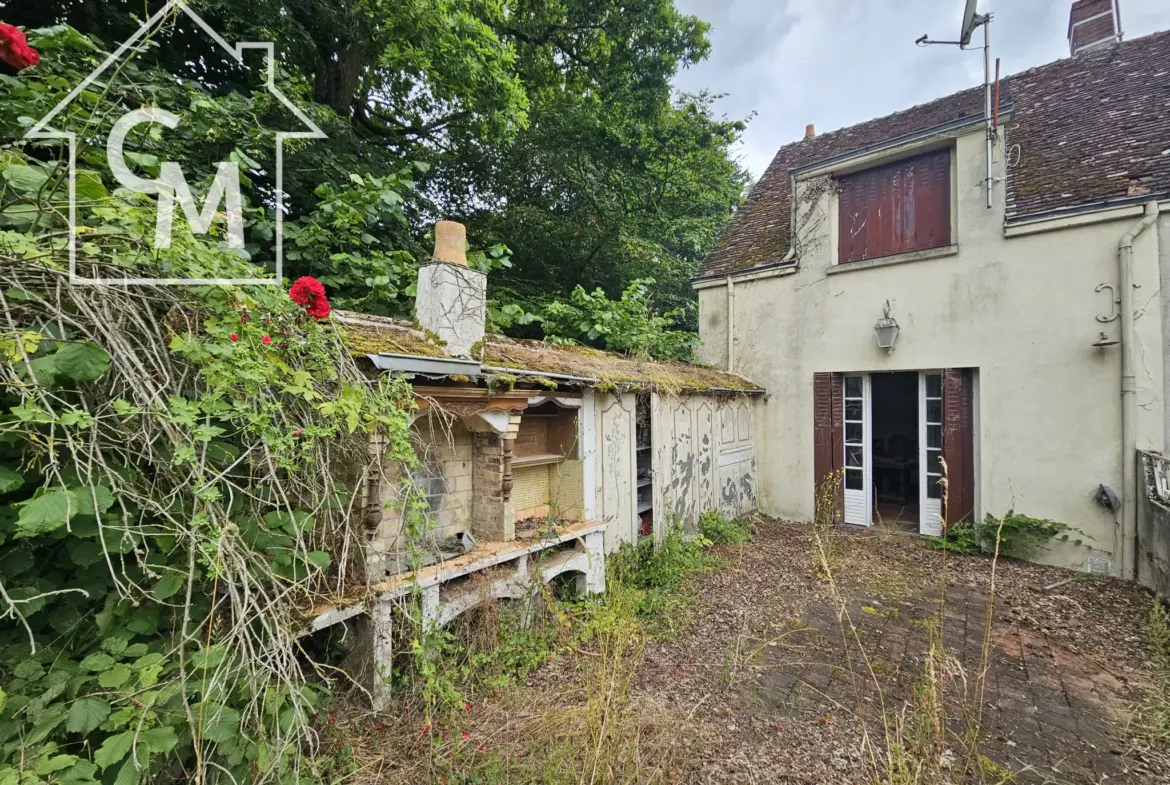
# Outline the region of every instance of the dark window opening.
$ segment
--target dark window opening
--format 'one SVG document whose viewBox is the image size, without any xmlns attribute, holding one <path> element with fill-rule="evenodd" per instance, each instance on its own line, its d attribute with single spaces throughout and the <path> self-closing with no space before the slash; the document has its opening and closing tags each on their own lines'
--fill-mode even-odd
<svg viewBox="0 0 1170 785">
<path fill-rule="evenodd" d="M 915 372 L 898 373 L 878 373 L 871 376 L 872 393 L 873 477 L 875 499 L 873 523 L 905 528 L 910 531 L 919 531 L 919 437 L 918 408 L 919 375 Z"/>
</svg>

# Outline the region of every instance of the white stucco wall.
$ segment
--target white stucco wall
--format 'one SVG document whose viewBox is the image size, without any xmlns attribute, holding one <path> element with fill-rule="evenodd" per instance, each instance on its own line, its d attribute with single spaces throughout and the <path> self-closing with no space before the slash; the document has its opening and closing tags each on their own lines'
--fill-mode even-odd
<svg viewBox="0 0 1170 785">
<path fill-rule="evenodd" d="M 1120 347 L 1093 348 L 1101 332 L 1118 339 L 1119 323 L 1100 324 L 1094 317 L 1111 313 L 1110 293 L 1094 291 L 1099 284 L 1118 284 L 1118 240 L 1137 219 L 1131 214 L 1109 221 L 1005 239 L 1003 182 L 996 183 L 994 210 L 985 208 L 983 136 L 980 128 L 957 139 L 952 176 L 955 205 L 952 236 L 959 253 L 947 257 L 828 273 L 836 256 L 836 203 L 832 193 L 820 198 L 820 220 L 801 246 L 806 250 L 796 273 L 734 284 L 735 370 L 765 386 L 770 396 L 757 414 L 756 452 L 759 458 L 760 508 L 779 517 L 808 520 L 813 515 L 813 375 L 817 372 L 865 372 L 976 367 L 977 515 L 1017 512 L 1062 521 L 1083 530 L 1097 550 L 1112 557 L 1115 517 L 1092 500 L 1101 482 L 1121 493 Z M 1162 306 L 1160 295 L 1158 231 L 1142 235 L 1135 247 L 1138 414 L 1138 449 L 1162 450 L 1164 432 Z M 699 288 L 702 353 L 708 362 L 726 366 L 727 287 Z M 902 329 L 894 353 L 878 350 L 872 331 L 887 298 Z M 1044 560 L 1081 567 L 1090 550 L 1058 544 Z M 1168 265 L 1168 222 L 1162 219 L 1162 263 Z"/>
</svg>

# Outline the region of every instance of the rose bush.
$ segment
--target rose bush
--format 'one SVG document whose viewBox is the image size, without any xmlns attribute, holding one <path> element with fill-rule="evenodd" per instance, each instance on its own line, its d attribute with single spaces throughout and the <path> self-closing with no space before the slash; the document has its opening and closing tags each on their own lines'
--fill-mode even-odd
<svg viewBox="0 0 1170 785">
<path fill-rule="evenodd" d="M 0 60 L 18 71 L 38 64 L 40 59 L 37 51 L 29 46 L 25 34 L 19 29 L 11 25 L 0 23 Z"/>
</svg>

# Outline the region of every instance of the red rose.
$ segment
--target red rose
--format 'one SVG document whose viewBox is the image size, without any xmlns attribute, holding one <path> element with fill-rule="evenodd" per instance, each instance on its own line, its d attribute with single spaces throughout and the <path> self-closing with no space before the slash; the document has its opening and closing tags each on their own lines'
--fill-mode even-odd
<svg viewBox="0 0 1170 785">
<path fill-rule="evenodd" d="M 269 345 L 273 342 L 270 336 L 263 336 L 261 339 L 261 343 L 265 345 Z"/>
<path fill-rule="evenodd" d="M 315 319 L 326 319 L 331 313 L 331 307 L 328 302 L 323 284 L 318 280 L 308 275 L 300 278 L 294 283 L 289 292 L 290 298 L 297 304 L 306 307 L 306 312 Z"/>
<path fill-rule="evenodd" d="M 39 55 L 37 51 L 28 46 L 25 34 L 16 27 L 2 23 L 0 23 L 0 60 L 19 71 L 19 70 L 39 64 Z"/>
<path fill-rule="evenodd" d="M 233 333 L 228 336 L 228 337 L 231 342 L 238 342 L 239 338 L 237 334 Z"/>
</svg>

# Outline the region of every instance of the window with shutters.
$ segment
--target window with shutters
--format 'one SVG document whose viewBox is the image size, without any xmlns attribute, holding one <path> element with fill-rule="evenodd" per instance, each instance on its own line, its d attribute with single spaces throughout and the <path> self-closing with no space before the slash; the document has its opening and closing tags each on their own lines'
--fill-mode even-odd
<svg viewBox="0 0 1170 785">
<path fill-rule="evenodd" d="M 847 263 L 945 247 L 952 245 L 951 206 L 951 150 L 943 149 L 837 178 L 838 192 L 839 263 Z"/>
</svg>

